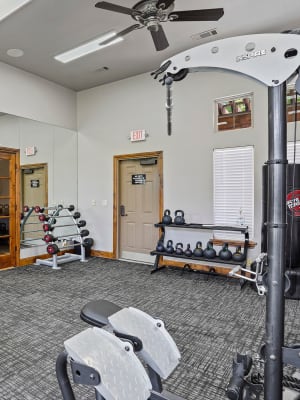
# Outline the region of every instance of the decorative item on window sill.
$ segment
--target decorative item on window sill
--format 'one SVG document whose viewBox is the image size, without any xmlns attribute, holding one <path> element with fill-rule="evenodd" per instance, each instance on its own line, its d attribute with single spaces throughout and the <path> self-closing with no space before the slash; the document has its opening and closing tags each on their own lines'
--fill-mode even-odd
<svg viewBox="0 0 300 400">
<path fill-rule="evenodd" d="M 237 224 L 240 226 L 245 226 L 245 219 L 244 217 L 242 208 L 240 208 L 239 213 L 238 219 L 237 220 Z"/>
</svg>

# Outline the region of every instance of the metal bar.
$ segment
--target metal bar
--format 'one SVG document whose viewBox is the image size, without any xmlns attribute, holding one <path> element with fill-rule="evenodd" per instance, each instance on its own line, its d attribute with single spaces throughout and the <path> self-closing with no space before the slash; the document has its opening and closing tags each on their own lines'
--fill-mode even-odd
<svg viewBox="0 0 300 400">
<path fill-rule="evenodd" d="M 284 305 L 285 301 L 284 294 L 285 247 L 286 243 L 286 207 L 285 203 L 286 191 L 286 152 L 287 138 L 286 115 L 286 84 L 285 82 L 275 87 L 268 87 L 268 96 L 269 133 L 268 172 L 268 220 L 267 224 L 268 234 L 268 242 L 267 247 L 269 271 L 268 274 L 268 289 L 266 301 L 266 332 L 265 341 L 266 345 L 265 360 L 265 373 L 264 400 L 282 400 L 282 378 L 283 374 L 282 357 L 282 349 L 284 341 Z"/>
<path fill-rule="evenodd" d="M 161 393 L 163 390 L 161 379 L 161 377 L 148 365 L 147 364 L 148 373 L 152 386 L 153 391 L 155 391 Z"/>
<path fill-rule="evenodd" d="M 27 221 L 31 215 L 33 211 L 33 207 L 32 207 L 28 210 L 27 214 L 24 217 L 21 222 L 20 231 L 21 236 L 24 230 L 24 227 Z"/>
<path fill-rule="evenodd" d="M 105 399 L 95 388 L 95 399 L 98 400 L 105 400 Z"/>
<path fill-rule="evenodd" d="M 67 371 L 67 361 L 68 355 L 66 351 L 64 351 L 58 355 L 56 362 L 56 374 L 60 389 L 64 400 L 76 400 L 70 382 Z"/>
</svg>

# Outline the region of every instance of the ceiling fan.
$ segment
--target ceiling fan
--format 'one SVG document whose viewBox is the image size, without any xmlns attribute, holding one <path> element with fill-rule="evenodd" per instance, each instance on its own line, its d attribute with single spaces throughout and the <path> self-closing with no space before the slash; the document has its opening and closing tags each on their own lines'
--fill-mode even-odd
<svg viewBox="0 0 300 400">
<path fill-rule="evenodd" d="M 104 1 L 96 2 L 95 7 L 106 10 L 129 15 L 139 23 L 132 25 L 118 33 L 114 38 L 123 36 L 137 29 L 140 29 L 145 27 L 150 31 L 156 50 L 158 51 L 166 49 L 169 45 L 167 38 L 161 24 L 162 22 L 203 21 L 217 21 L 223 16 L 224 12 L 223 8 L 205 9 L 199 10 L 173 11 L 175 0 L 141 0 L 131 8 L 125 7 Z M 101 44 L 109 44 L 111 39 L 107 40 Z"/>
</svg>

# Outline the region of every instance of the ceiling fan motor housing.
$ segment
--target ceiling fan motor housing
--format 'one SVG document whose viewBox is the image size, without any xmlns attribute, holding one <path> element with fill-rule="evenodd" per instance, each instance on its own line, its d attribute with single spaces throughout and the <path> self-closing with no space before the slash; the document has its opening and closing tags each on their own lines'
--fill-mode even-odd
<svg viewBox="0 0 300 400">
<path fill-rule="evenodd" d="M 136 10 L 138 13 L 132 16 L 134 19 L 143 24 L 146 25 L 149 30 L 152 30 L 152 28 L 156 23 L 156 25 L 163 21 L 166 21 L 168 17 L 168 13 L 174 9 L 174 4 L 171 4 L 167 9 L 159 8 L 157 6 L 157 0 L 142 0 L 133 6 L 133 10 Z"/>
</svg>

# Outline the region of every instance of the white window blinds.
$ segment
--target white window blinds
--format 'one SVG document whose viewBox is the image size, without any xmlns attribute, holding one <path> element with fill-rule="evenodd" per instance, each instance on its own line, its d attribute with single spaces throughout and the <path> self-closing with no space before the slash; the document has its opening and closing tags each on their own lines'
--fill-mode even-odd
<svg viewBox="0 0 300 400">
<path fill-rule="evenodd" d="M 248 226 L 250 239 L 253 237 L 254 211 L 254 150 L 253 146 L 240 147 L 219 149 L 215 149 L 213 155 L 214 187 L 214 223 L 220 225 L 241 226 Z M 241 235 L 226 232 L 226 238 L 237 238 Z M 215 232 L 215 236 L 225 238 L 225 232 Z"/>
<path fill-rule="evenodd" d="M 288 142 L 287 145 L 287 158 L 289 163 L 293 163 L 294 161 L 294 142 Z M 295 161 L 298 165 L 300 162 L 300 143 L 298 140 L 295 144 L 295 148 L 296 152 L 295 157 Z"/>
</svg>

